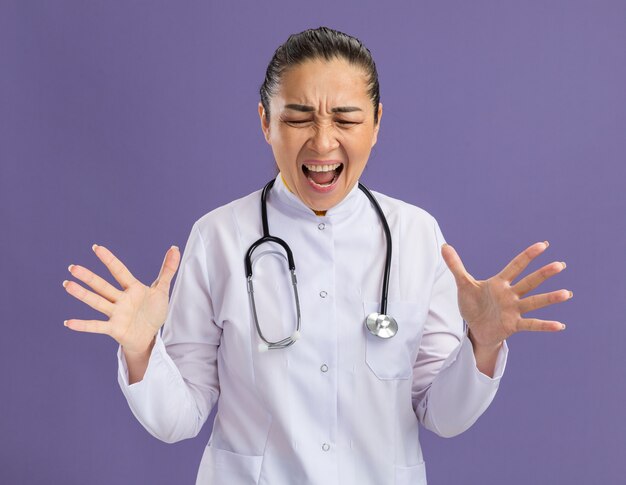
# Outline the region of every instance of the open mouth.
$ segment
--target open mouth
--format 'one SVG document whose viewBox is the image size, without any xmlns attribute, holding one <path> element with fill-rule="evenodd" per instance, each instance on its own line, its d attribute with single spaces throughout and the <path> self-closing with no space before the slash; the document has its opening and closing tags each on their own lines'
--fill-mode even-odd
<svg viewBox="0 0 626 485">
<path fill-rule="evenodd" d="M 302 171 L 307 178 L 313 185 L 323 189 L 331 187 L 338 179 L 344 167 L 343 163 L 334 163 L 336 164 L 322 165 L 319 164 L 313 165 L 302 164 Z"/>
</svg>

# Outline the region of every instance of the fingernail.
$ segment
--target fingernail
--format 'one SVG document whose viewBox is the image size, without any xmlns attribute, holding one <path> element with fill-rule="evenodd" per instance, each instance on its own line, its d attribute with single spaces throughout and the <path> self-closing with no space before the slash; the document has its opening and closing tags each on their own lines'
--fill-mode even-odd
<svg viewBox="0 0 626 485">
<path fill-rule="evenodd" d="M 178 246 L 174 245 L 172 245 L 170 249 L 174 248 L 178 250 L 179 249 Z"/>
<path fill-rule="evenodd" d="M 68 327 L 67 326 L 67 320 L 64 320 L 64 326 Z"/>
<path fill-rule="evenodd" d="M 71 263 L 68 267 L 68 271 L 70 271 L 71 273 L 72 268 L 74 265 L 72 264 Z"/>
<path fill-rule="evenodd" d="M 566 326 L 565 324 L 561 324 L 561 330 L 563 330 L 567 327 Z"/>
<path fill-rule="evenodd" d="M 573 296 L 573 292 L 571 291 L 568 293 L 570 294 L 570 298 L 574 297 Z"/>
<path fill-rule="evenodd" d="M 95 251 L 97 246 L 98 246 L 97 244 L 93 244 L 92 246 L 92 250 Z"/>
<path fill-rule="evenodd" d="M 67 286 L 68 282 L 68 280 L 64 280 L 62 283 L 63 287 L 65 288 Z"/>
<path fill-rule="evenodd" d="M 566 267 L 566 263 L 565 262 L 561 262 L 561 263 L 563 267 L 564 270 Z"/>
<path fill-rule="evenodd" d="M 546 249 L 549 245 L 549 242 L 548 241 L 544 241 L 544 244 L 546 245 Z"/>
</svg>

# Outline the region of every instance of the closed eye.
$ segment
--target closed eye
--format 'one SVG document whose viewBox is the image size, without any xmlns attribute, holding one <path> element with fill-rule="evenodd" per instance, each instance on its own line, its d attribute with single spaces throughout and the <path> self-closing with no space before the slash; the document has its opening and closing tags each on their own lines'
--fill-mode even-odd
<svg viewBox="0 0 626 485">
<path fill-rule="evenodd" d="M 312 121 L 310 120 L 292 120 L 294 121 L 285 120 L 286 123 L 293 124 L 299 124 L 308 123 Z M 342 120 L 338 120 L 337 123 L 344 125 L 348 125 L 359 124 L 358 122 L 348 121 Z"/>
</svg>

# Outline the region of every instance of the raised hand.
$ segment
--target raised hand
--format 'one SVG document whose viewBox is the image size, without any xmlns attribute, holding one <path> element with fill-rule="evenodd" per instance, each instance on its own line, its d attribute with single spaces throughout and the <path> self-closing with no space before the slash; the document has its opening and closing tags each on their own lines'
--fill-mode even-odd
<svg viewBox="0 0 626 485">
<path fill-rule="evenodd" d="M 553 262 L 526 276 L 515 284 L 511 284 L 514 279 L 519 276 L 532 260 L 544 251 L 550 244 L 546 241 L 531 245 L 518 255 L 498 274 L 486 280 L 476 280 L 466 270 L 459 256 L 452 246 L 444 244 L 441 249 L 443 258 L 454 276 L 458 291 L 458 301 L 461 315 L 468 325 L 471 338 L 474 345 L 490 348 L 498 346 L 504 339 L 517 332 L 524 331 L 557 331 L 565 329 L 565 325 L 557 321 L 550 321 L 533 318 L 523 318 L 522 315 L 533 310 L 568 300 L 574 296 L 572 292 L 564 289 L 521 298 L 547 279 L 562 271 L 566 266 L 564 262 Z"/>
<path fill-rule="evenodd" d="M 70 265 L 68 269 L 73 276 L 90 286 L 95 292 L 90 291 L 74 281 L 63 281 L 63 285 L 68 293 L 107 316 L 109 321 L 69 319 L 65 323 L 67 327 L 75 331 L 105 334 L 115 339 L 127 352 L 142 353 L 148 349 L 154 337 L 166 319 L 168 309 L 170 284 L 178 268 L 180 260 L 180 252 L 176 246 L 172 246 L 166 253 L 159 275 L 149 288 L 136 279 L 122 262 L 118 259 L 107 248 L 93 244 L 92 248 L 97 256 L 104 264 L 124 290 L 120 290 L 86 268 L 78 265 Z"/>
</svg>

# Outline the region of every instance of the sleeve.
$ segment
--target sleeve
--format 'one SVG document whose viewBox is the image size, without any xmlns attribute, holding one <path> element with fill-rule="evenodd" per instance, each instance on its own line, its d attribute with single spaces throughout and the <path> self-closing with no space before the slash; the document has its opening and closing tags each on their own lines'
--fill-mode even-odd
<svg viewBox="0 0 626 485">
<path fill-rule="evenodd" d="M 193 227 L 187 241 L 169 303 L 168 313 L 161 332 L 157 333 L 146 372 L 142 380 L 131 385 L 128 384 L 128 368 L 120 345 L 118 349 L 118 382 L 133 414 L 148 432 L 164 442 L 171 443 L 197 436 L 218 399 L 220 391 L 217 368 L 217 356 L 222 330 L 215 322 L 207 272 L 206 248 L 196 222 Z"/>
<path fill-rule="evenodd" d="M 495 395 L 505 368 L 508 354 L 508 347 L 505 340 L 498 354 L 493 378 L 481 373 L 477 368 L 472 345 L 458 307 L 457 287 L 453 276 L 442 257 L 440 248 L 445 242 L 438 223 L 434 220 L 434 228 L 438 261 L 428 314 L 418 355 L 413 367 L 412 397 L 413 407 L 419 420 L 426 428 L 443 437 L 451 437 L 459 434 L 468 429 L 488 407 Z"/>
</svg>

